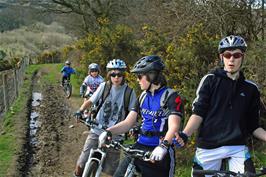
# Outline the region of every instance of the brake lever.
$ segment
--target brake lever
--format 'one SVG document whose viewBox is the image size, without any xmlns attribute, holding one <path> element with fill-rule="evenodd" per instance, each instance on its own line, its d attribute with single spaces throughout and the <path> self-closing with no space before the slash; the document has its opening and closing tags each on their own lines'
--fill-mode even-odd
<svg viewBox="0 0 266 177">
<path fill-rule="evenodd" d="M 147 151 L 147 153 L 146 151 L 143 157 L 143 161 L 150 161 L 151 152 Z"/>
</svg>

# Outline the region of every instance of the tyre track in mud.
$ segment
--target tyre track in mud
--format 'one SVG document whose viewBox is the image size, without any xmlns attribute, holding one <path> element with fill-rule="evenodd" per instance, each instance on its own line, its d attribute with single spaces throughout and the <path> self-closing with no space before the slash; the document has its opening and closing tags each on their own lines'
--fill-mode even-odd
<svg viewBox="0 0 266 177">
<path fill-rule="evenodd" d="M 67 177 L 72 176 L 76 161 L 86 138 L 82 133 L 88 129 L 84 126 L 80 125 L 76 125 L 72 115 L 74 110 L 77 108 L 78 104 L 83 101 L 79 98 L 75 98 L 65 99 L 62 88 L 58 85 L 40 82 L 43 76 L 49 73 L 46 68 L 42 68 L 32 80 L 32 91 L 41 93 L 43 98 L 39 107 L 35 108 L 39 115 L 38 120 L 40 124 L 36 134 L 37 144 L 32 147 L 30 146 L 29 131 L 29 127 L 27 133 L 27 140 L 21 153 L 22 155 L 18 159 L 16 169 L 20 169 L 11 176 L 27 177 Z M 74 124 L 74 128 L 69 128 L 69 126 Z M 29 111 L 31 111 L 31 106 L 28 106 Z"/>
<path fill-rule="evenodd" d="M 36 176 L 37 173 L 41 176 L 62 176 L 64 172 L 60 172 L 60 168 L 55 168 L 60 162 L 60 153 L 62 144 L 65 137 L 64 132 L 64 126 L 69 118 L 70 111 L 68 110 L 68 106 L 64 103 L 63 96 L 59 90 L 59 88 L 55 86 L 47 86 L 42 90 L 43 98 L 44 98 L 39 109 L 40 115 L 38 121 L 42 124 L 37 134 L 37 139 L 38 143 L 36 147 L 33 149 L 35 153 L 33 157 L 33 165 L 29 176 Z"/>
<path fill-rule="evenodd" d="M 84 126 L 69 128 L 70 125 L 74 124 L 74 120 L 72 115 L 75 108 L 72 108 L 70 100 L 65 98 L 62 89 L 59 85 L 54 85 L 44 84 L 39 87 L 43 96 L 43 100 L 42 101 L 39 109 L 40 113 L 39 120 L 37 120 L 41 122 L 41 126 L 37 134 L 38 145 L 33 149 L 35 153 L 33 157 L 33 165 L 28 176 L 33 177 L 39 176 L 42 177 L 57 177 L 72 176 L 72 172 L 74 168 L 76 160 L 79 154 L 84 141 L 85 136 L 82 136 L 82 132 L 86 129 Z M 44 73 L 41 72 L 40 76 L 45 75 L 45 71 Z"/>
</svg>

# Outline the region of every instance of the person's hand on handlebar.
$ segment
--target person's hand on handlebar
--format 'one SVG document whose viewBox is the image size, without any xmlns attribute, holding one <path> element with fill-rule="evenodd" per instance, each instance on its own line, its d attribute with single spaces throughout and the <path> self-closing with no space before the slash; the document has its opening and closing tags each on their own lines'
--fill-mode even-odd
<svg viewBox="0 0 266 177">
<path fill-rule="evenodd" d="M 100 134 L 99 139 L 99 147 L 101 147 L 105 146 L 105 145 L 110 143 L 112 139 L 112 133 L 109 131 L 108 130 L 104 131 L 104 132 Z"/>
<path fill-rule="evenodd" d="M 169 146 L 170 146 L 168 142 L 169 141 L 163 141 L 162 143 L 153 150 L 151 156 L 150 155 L 150 160 L 153 162 L 157 161 L 161 161 L 164 158 L 168 151 Z"/>
<path fill-rule="evenodd" d="M 83 111 L 79 110 L 78 111 L 74 113 L 74 116 L 77 122 L 81 121 L 79 120 L 82 119 Z"/>
<path fill-rule="evenodd" d="M 175 133 L 175 138 L 177 142 L 181 147 L 185 145 L 187 143 L 188 139 L 187 133 L 186 135 L 185 133 L 181 131 L 177 133 Z"/>
</svg>

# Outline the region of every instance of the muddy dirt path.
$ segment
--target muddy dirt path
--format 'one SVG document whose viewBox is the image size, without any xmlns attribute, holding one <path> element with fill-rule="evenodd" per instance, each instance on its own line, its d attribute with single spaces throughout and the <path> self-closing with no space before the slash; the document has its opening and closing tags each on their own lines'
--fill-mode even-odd
<svg viewBox="0 0 266 177">
<path fill-rule="evenodd" d="M 36 110 L 39 114 L 38 121 L 40 122 L 40 126 L 37 132 L 37 144 L 33 148 L 33 160 L 27 176 L 32 177 L 68 177 L 72 176 L 75 164 L 87 135 L 82 134 L 87 128 L 81 124 L 77 125 L 74 120 L 72 115 L 82 101 L 82 99 L 73 97 L 69 99 L 66 99 L 63 94 L 62 89 L 59 85 L 45 84 L 41 84 L 40 80 L 43 75 L 47 74 L 44 68 L 38 72 L 36 81 L 33 87 L 33 91 L 41 92 L 43 98 L 40 105 Z M 74 128 L 69 128 L 70 125 L 74 125 Z"/>
</svg>

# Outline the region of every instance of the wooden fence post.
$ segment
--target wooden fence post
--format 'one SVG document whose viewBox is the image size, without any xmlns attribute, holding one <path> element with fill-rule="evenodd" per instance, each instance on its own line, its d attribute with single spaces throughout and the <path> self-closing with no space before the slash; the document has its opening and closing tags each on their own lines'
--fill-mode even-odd
<svg viewBox="0 0 266 177">
<path fill-rule="evenodd" d="M 14 80 L 15 92 L 16 98 L 18 95 L 18 82 L 17 73 L 17 69 L 15 69 L 13 70 L 14 74 Z"/>
<path fill-rule="evenodd" d="M 7 99 L 6 84 L 6 74 L 4 71 L 2 75 L 3 85 L 3 93 L 4 97 L 3 95 L 4 99 L 3 97 L 4 101 L 5 112 L 8 110 Z"/>
</svg>

